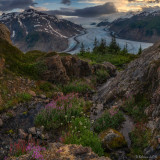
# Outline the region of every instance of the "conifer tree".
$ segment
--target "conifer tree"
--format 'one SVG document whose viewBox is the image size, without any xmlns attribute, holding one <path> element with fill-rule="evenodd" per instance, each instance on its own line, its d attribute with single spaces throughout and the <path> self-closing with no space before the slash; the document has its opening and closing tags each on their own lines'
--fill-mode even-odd
<svg viewBox="0 0 160 160">
<path fill-rule="evenodd" d="M 142 49 L 141 44 L 139 48 L 138 54 L 139 56 L 142 52 Z"/>
</svg>

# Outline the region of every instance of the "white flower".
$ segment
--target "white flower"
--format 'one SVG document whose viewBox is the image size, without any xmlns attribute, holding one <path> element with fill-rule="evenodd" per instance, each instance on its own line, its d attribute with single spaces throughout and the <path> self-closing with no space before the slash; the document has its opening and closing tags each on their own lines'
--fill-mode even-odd
<svg viewBox="0 0 160 160">
<path fill-rule="evenodd" d="M 84 124 L 80 121 L 79 124 L 82 125 Z"/>
<path fill-rule="evenodd" d="M 83 127 L 86 128 L 86 126 Z"/>
</svg>

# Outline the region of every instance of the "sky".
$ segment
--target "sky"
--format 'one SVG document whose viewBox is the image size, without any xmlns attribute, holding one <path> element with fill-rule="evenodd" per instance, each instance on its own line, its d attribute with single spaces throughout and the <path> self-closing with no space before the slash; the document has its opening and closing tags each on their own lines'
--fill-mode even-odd
<svg viewBox="0 0 160 160">
<path fill-rule="evenodd" d="M 68 16 L 91 17 L 99 16 L 107 14 L 111 14 L 117 12 L 122 12 L 133 11 L 142 10 L 147 8 L 160 6 L 160 0 L 0 0 L 0 13 L 6 12 L 21 11 L 28 8 L 33 8 L 41 11 L 45 11 L 51 14 L 63 15 Z"/>
</svg>

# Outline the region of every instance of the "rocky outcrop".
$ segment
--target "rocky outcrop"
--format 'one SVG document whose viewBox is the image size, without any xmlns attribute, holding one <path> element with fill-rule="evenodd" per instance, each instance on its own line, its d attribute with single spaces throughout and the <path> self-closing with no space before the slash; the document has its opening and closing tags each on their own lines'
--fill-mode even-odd
<svg viewBox="0 0 160 160">
<path fill-rule="evenodd" d="M 46 67 L 47 65 L 47 70 L 45 71 L 43 75 L 43 79 L 49 81 L 53 83 L 65 83 L 69 81 L 70 79 L 74 77 L 79 78 L 88 76 L 92 74 L 92 69 L 90 65 L 88 63 L 73 56 L 61 56 L 58 54 L 51 57 L 48 57 L 45 61 Z"/>
<path fill-rule="evenodd" d="M 91 149 L 87 147 L 83 147 L 80 145 L 81 146 L 75 145 L 66 145 L 59 143 L 52 143 L 51 145 L 50 143 L 49 149 L 43 152 L 42 155 L 45 160 L 77 160 L 77 159 L 80 160 L 110 160 L 110 158 L 104 157 L 99 157 L 94 153 L 93 153 Z M 28 155 L 24 155 L 18 158 L 18 160 L 29 160 L 31 158 L 31 154 L 26 154 Z M 17 160 L 17 158 L 11 157 L 12 158 L 7 158 L 7 160 Z"/>
<path fill-rule="evenodd" d="M 64 66 L 66 70 L 68 76 L 70 77 L 74 76 L 79 78 L 82 77 L 88 76 L 92 74 L 91 66 L 87 63 L 89 62 L 84 61 L 72 56 L 64 56 L 66 57 L 62 57 L 61 59 Z"/>
<path fill-rule="evenodd" d="M 9 30 L 4 24 L 0 24 L 0 38 L 9 42 L 10 44 L 11 42 L 10 35 L 10 31 Z"/>
<path fill-rule="evenodd" d="M 93 97 L 96 98 L 94 99 L 106 105 L 114 101 L 123 97 L 128 98 L 128 96 L 132 96 L 144 91 L 145 90 L 152 95 L 153 95 L 153 97 L 152 101 L 155 102 L 159 103 L 159 82 L 160 75 L 159 77 L 160 71 L 159 69 L 160 65 L 160 43 L 158 43 L 153 46 L 143 51 L 142 55 L 138 58 L 130 63 L 126 68 L 124 71 L 119 72 L 117 76 L 111 79 L 99 89 L 97 96 Z"/>
<path fill-rule="evenodd" d="M 117 76 L 108 80 L 98 91 L 97 95 L 93 99 L 98 103 L 102 103 L 103 105 L 103 111 L 105 108 L 109 108 L 115 104 L 118 104 L 118 106 L 122 106 L 123 102 L 127 101 L 128 99 L 138 95 L 145 95 L 150 102 L 149 106 L 146 106 L 145 113 L 148 117 L 148 121 L 145 122 L 147 126 L 152 132 L 153 141 L 155 140 L 157 136 L 160 136 L 160 102 L 160 43 L 156 43 L 156 44 L 149 48 L 143 51 L 142 55 L 138 58 L 130 63 L 126 68 L 124 71 L 119 72 Z M 154 143 L 151 143 L 150 142 L 151 146 L 146 153 L 150 153 L 150 155 L 154 154 L 156 151 L 156 155 L 160 155 L 160 152 L 157 152 L 157 147 L 152 147 Z M 156 150 L 152 149 L 156 148 Z"/>
<path fill-rule="evenodd" d="M 53 83 L 59 82 L 63 83 L 69 81 L 69 78 L 66 72 L 66 70 L 62 63 L 61 58 L 59 55 L 55 55 L 55 56 L 50 57 L 45 60 L 45 63 L 47 67 L 47 69 L 43 75 L 43 79 L 49 81 Z"/>
</svg>

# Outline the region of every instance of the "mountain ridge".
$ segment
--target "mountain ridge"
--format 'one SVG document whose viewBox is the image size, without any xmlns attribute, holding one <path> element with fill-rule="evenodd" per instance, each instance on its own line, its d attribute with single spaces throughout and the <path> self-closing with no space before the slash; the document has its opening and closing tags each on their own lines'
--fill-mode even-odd
<svg viewBox="0 0 160 160">
<path fill-rule="evenodd" d="M 1 18 L 0 19 L 0 23 L 2 23 L 6 25 L 9 29 L 11 33 L 11 37 L 13 44 L 19 48 L 21 50 L 25 52 L 32 50 L 39 50 L 48 52 L 49 51 L 61 51 L 66 49 L 68 45 L 68 38 L 69 38 L 79 33 L 83 29 L 82 27 L 71 22 L 66 20 L 59 19 L 55 16 L 52 16 L 42 12 L 37 11 L 33 9 L 28 9 L 23 12 L 19 13 L 14 13 L 2 14 Z"/>
</svg>

